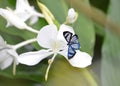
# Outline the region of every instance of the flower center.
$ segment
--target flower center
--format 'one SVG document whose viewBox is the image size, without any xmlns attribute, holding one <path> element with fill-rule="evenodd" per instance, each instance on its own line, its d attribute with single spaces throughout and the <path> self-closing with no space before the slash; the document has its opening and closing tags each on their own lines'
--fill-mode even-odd
<svg viewBox="0 0 120 86">
<path fill-rule="evenodd" d="M 52 47 L 53 52 L 58 52 L 63 50 L 64 48 L 64 42 L 58 40 L 56 41 L 52 41 L 51 45 Z"/>
</svg>

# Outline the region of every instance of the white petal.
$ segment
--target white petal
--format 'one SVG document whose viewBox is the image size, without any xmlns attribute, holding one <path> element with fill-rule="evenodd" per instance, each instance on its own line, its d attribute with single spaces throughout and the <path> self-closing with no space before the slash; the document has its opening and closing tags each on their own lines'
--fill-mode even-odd
<svg viewBox="0 0 120 86">
<path fill-rule="evenodd" d="M 28 1 L 29 0 L 23 0 L 25 4 L 29 6 L 30 5 Z"/>
<path fill-rule="evenodd" d="M 29 10 L 33 16 L 42 17 L 43 17 L 45 16 L 41 13 L 37 12 L 33 6 L 32 5 L 30 10 Z"/>
<path fill-rule="evenodd" d="M 29 2 L 27 1 L 29 0 L 17 0 L 16 4 L 16 8 L 14 12 L 21 20 L 26 21 L 29 19 L 31 19 L 30 22 L 30 24 L 33 24 L 37 22 L 38 21 L 38 17 L 44 17 L 43 14 L 40 13 L 35 10 L 33 6 L 30 6 Z M 31 17 L 35 16 L 34 17 L 34 18 Z"/>
<path fill-rule="evenodd" d="M 67 19 L 66 17 L 66 22 L 69 23 L 74 23 L 76 20 L 78 16 L 78 15 L 72 7 L 70 10 L 69 8 Z"/>
<path fill-rule="evenodd" d="M 44 15 L 43 14 L 36 11 L 34 11 L 33 14 L 34 15 L 38 17 L 42 17 L 43 19 Z"/>
<path fill-rule="evenodd" d="M 16 0 L 16 10 L 20 10 L 19 11 L 27 9 L 26 8 L 26 6 L 30 6 L 28 0 Z"/>
<path fill-rule="evenodd" d="M 13 58 L 7 58 L 7 59 L 0 63 L 0 67 L 2 70 L 8 67 L 12 64 L 13 60 Z"/>
<path fill-rule="evenodd" d="M 7 52 L 11 55 L 15 57 L 19 57 L 18 56 L 17 52 L 13 49 L 8 49 Z"/>
<path fill-rule="evenodd" d="M 6 49 L 4 49 L 0 51 L 0 63 L 4 61 L 6 59 L 10 57 L 10 56 L 6 51 Z"/>
<path fill-rule="evenodd" d="M 32 16 L 30 19 L 30 24 L 33 25 L 34 24 L 38 21 L 38 17 L 36 16 Z"/>
<path fill-rule="evenodd" d="M 16 63 L 17 65 L 18 63 L 18 55 L 16 51 L 12 49 L 8 49 L 7 52 L 8 54 L 12 56 L 12 57 Z"/>
<path fill-rule="evenodd" d="M 9 23 L 20 29 L 24 29 L 26 26 L 26 24 L 18 17 L 11 11 L 8 11 L 10 10 L 0 8 L 0 15 L 6 19 Z"/>
<path fill-rule="evenodd" d="M 67 56 L 68 52 L 66 49 L 66 51 L 60 52 L 58 53 L 64 56 L 69 62 L 73 67 L 84 68 L 90 65 L 91 65 L 92 61 L 92 58 L 88 53 L 79 51 L 80 50 L 76 50 L 76 53 L 74 57 L 70 59 L 69 60 Z"/>
<path fill-rule="evenodd" d="M 64 41 L 66 44 L 67 42 L 64 37 L 63 34 L 64 31 L 68 31 L 74 34 L 75 34 L 73 28 L 67 25 L 62 24 L 60 27 L 57 37 L 57 39 Z"/>
<path fill-rule="evenodd" d="M 33 15 L 28 11 L 27 7 L 28 8 L 30 9 L 30 7 L 28 1 L 29 0 L 17 0 L 16 4 L 16 8 L 14 12 L 21 20 L 26 21 Z"/>
<path fill-rule="evenodd" d="M 52 52 L 47 51 L 49 50 L 39 50 L 41 51 L 31 52 L 24 53 L 20 55 L 19 56 L 18 61 L 20 62 L 18 63 L 29 65 L 30 66 L 38 64 L 40 61 L 49 56 L 54 53 Z"/>
<path fill-rule="evenodd" d="M 17 59 L 18 55 L 15 50 L 11 49 L 2 49 L 0 52 L 0 67 L 1 69 L 5 69 L 6 68 L 12 64 L 13 60 L 15 60 L 18 65 Z"/>
<path fill-rule="evenodd" d="M 68 60 L 72 66 L 80 68 L 84 68 L 90 65 L 91 65 L 92 61 L 92 58 L 88 53 L 79 51 L 80 50 L 77 50 L 75 56 L 69 60 Z"/>
<path fill-rule="evenodd" d="M 32 15 L 30 16 L 36 16 L 43 17 L 43 15 L 35 10 L 34 7 L 35 6 L 30 6 L 29 2 L 27 1 L 29 0 L 17 0 L 16 6 L 16 10 L 18 13 L 21 12 L 26 12 L 28 15 L 28 13 Z"/>
<path fill-rule="evenodd" d="M 31 17 L 31 14 L 25 10 L 19 11 L 15 10 L 14 13 L 16 15 L 23 21 L 25 22 L 26 21 Z"/>
<path fill-rule="evenodd" d="M 53 41 L 57 39 L 57 27 L 54 25 L 47 25 L 42 28 L 41 29 L 38 34 L 37 39 L 37 43 L 38 41 L 39 45 L 45 48 L 50 48 L 53 46 L 51 45 Z"/>
<path fill-rule="evenodd" d="M 68 50 L 66 49 L 62 50 L 64 51 L 58 52 L 58 53 L 63 56 L 68 60 L 67 53 L 68 55 Z"/>
<path fill-rule="evenodd" d="M 5 47 L 5 43 L 3 38 L 2 37 L 1 35 L 0 37 L 0 49 L 4 48 Z"/>
<path fill-rule="evenodd" d="M 71 9 L 70 8 L 68 12 L 68 16 L 70 19 L 74 19 L 74 18 L 76 14 L 75 10 L 72 8 Z"/>
</svg>

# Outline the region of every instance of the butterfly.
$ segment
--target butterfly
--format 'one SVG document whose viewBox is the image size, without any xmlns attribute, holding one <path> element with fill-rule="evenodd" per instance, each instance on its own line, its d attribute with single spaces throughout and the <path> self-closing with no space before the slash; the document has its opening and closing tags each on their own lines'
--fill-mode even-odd
<svg viewBox="0 0 120 86">
<path fill-rule="evenodd" d="M 80 49 L 80 43 L 78 41 L 78 37 L 75 33 L 74 35 L 70 32 L 68 31 L 64 31 L 63 34 L 64 37 L 67 42 L 68 48 L 68 59 L 69 59 L 73 58 L 76 53 L 77 52 L 75 51 Z"/>
</svg>

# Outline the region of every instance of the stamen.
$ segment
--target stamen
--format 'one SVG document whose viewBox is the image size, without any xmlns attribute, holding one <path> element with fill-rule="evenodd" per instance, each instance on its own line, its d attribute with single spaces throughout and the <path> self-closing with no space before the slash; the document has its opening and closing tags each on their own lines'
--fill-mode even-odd
<svg viewBox="0 0 120 86">
<path fill-rule="evenodd" d="M 48 64 L 49 64 L 47 68 L 45 76 L 45 77 L 46 82 L 48 78 L 48 75 L 51 65 L 53 62 L 57 54 L 58 53 L 55 53 L 52 58 L 48 60 Z"/>
<path fill-rule="evenodd" d="M 63 47 L 63 42 L 56 40 L 58 41 L 53 41 L 51 44 L 53 52 L 58 52 L 64 50 L 62 49 Z"/>
<path fill-rule="evenodd" d="M 14 59 L 13 66 L 13 75 L 16 75 L 16 63 Z"/>
</svg>

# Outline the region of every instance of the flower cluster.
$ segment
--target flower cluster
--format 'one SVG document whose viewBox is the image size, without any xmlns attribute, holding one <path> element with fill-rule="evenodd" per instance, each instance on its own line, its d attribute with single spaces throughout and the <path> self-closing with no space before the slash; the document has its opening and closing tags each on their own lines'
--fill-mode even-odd
<svg viewBox="0 0 120 86">
<path fill-rule="evenodd" d="M 50 68 L 52 63 L 57 55 L 58 54 L 59 54 L 65 57 L 66 59 L 73 67 L 84 68 L 90 65 L 92 61 L 92 58 L 88 53 L 80 51 L 79 48 L 80 48 L 80 44 L 78 41 L 78 37 L 75 33 L 73 28 L 70 26 L 66 25 L 66 23 L 73 23 L 75 22 L 77 18 L 77 14 L 72 7 L 68 12 L 68 16 L 67 16 L 65 24 L 61 24 L 59 28 L 54 24 L 51 24 L 47 25 L 40 29 L 40 31 L 37 31 L 29 26 L 25 23 L 28 19 L 30 20 L 30 24 L 33 24 L 37 22 L 39 16 L 40 17 L 44 18 L 44 15 L 45 11 L 43 14 L 36 11 L 33 6 L 30 6 L 29 2 L 28 4 L 28 0 L 16 0 L 16 8 L 14 11 L 9 8 L 6 9 L 0 8 L 0 15 L 7 20 L 7 23 L 6 27 L 13 25 L 18 28 L 20 29 L 24 29 L 37 33 L 37 37 L 33 38 L 34 39 L 27 40 L 18 44 L 14 45 L 10 45 L 6 43 L 5 42 L 1 36 L 0 37 L 0 68 L 3 69 L 7 68 L 8 67 L 14 62 L 14 66 L 13 68 L 15 73 L 15 69 L 16 65 L 20 63 L 23 64 L 30 66 L 38 64 L 41 61 L 49 56 L 49 57 L 52 55 L 48 62 L 49 63 L 48 67 L 46 71 L 45 79 L 47 80 L 48 74 Z M 43 49 L 36 51 L 26 52 L 19 55 L 17 54 L 16 50 L 23 46 L 36 41 L 37 41 L 40 46 L 44 48 Z M 48 14 L 48 10 L 47 8 L 47 12 Z"/>
</svg>

